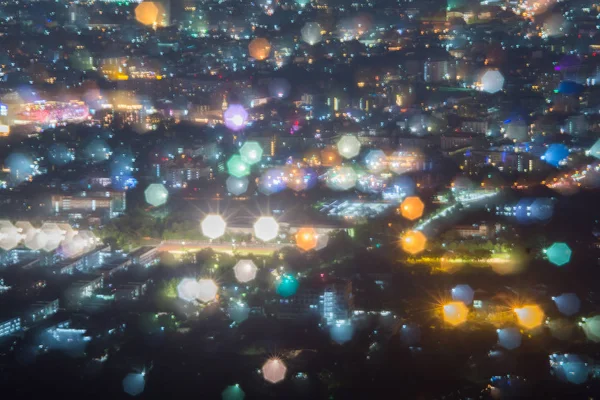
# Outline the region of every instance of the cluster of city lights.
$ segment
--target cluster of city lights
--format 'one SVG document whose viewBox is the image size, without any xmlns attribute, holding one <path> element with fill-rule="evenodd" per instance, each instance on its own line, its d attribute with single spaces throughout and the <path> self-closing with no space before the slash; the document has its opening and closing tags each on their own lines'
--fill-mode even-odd
<svg viewBox="0 0 600 400">
<path fill-rule="evenodd" d="M 21 244 L 30 250 L 51 252 L 57 250 L 60 255 L 65 258 L 73 258 L 85 253 L 96 248 L 99 242 L 93 233 L 87 230 L 75 231 L 69 224 L 63 223 L 44 223 L 41 227 L 37 228 L 27 221 L 19 221 L 14 224 L 7 220 L 0 220 L 0 248 L 6 251 L 13 249 Z"/>
</svg>

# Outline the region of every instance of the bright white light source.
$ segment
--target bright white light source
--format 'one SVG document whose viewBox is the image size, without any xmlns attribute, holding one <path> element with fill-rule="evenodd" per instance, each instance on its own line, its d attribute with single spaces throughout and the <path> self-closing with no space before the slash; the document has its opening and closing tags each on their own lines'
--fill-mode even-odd
<svg viewBox="0 0 600 400">
<path fill-rule="evenodd" d="M 226 227 L 226 223 L 223 218 L 219 215 L 207 215 L 201 224 L 201 227 L 203 235 L 212 239 L 216 239 L 224 235 Z"/>
<path fill-rule="evenodd" d="M 246 283 L 256 278 L 257 268 L 252 260 L 240 260 L 234 267 L 234 273 L 237 280 L 242 283 Z"/>
<path fill-rule="evenodd" d="M 264 241 L 268 241 L 272 240 L 276 238 L 279 230 L 279 226 L 273 217 L 260 217 L 254 225 L 254 230 L 255 236 L 259 239 Z"/>
</svg>

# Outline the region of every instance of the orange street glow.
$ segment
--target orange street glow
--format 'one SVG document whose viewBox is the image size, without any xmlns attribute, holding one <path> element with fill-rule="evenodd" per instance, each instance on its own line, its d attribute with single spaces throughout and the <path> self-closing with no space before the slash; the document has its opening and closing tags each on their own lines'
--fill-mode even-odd
<svg viewBox="0 0 600 400">
<path fill-rule="evenodd" d="M 406 198 L 405 198 L 400 207 L 400 211 L 403 217 L 410 220 L 414 220 L 420 218 L 423 214 L 424 209 L 424 205 L 420 198 L 416 196 L 411 196 Z"/>
<path fill-rule="evenodd" d="M 419 231 L 408 231 L 401 239 L 401 244 L 404 251 L 413 255 L 423 251 L 425 247 L 427 240 L 423 233 Z"/>
<path fill-rule="evenodd" d="M 515 308 L 514 311 L 517 315 L 518 323 L 522 326 L 527 329 L 532 329 L 537 327 L 541 325 L 544 321 L 545 315 L 542 309 L 537 305 L 526 305 L 519 308 Z"/>
<path fill-rule="evenodd" d="M 448 303 L 443 306 L 443 315 L 444 321 L 454 326 L 456 326 L 466 322 L 468 315 L 469 311 L 466 305 L 463 302 L 457 301 Z"/>
<path fill-rule="evenodd" d="M 306 251 L 313 249 L 317 246 L 317 233 L 313 228 L 309 227 L 304 227 L 299 229 L 296 235 L 296 243 L 299 248 Z"/>
</svg>

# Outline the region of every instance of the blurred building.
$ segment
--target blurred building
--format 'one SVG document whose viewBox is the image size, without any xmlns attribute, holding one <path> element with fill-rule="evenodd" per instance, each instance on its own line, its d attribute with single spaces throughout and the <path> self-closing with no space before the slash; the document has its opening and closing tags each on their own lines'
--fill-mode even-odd
<svg viewBox="0 0 600 400">
<path fill-rule="evenodd" d="M 279 299 L 276 309 L 276 316 L 280 319 L 304 319 L 312 317 L 319 318 L 324 321 L 327 325 L 333 325 L 338 321 L 347 320 L 350 316 L 353 307 L 352 290 L 352 284 L 349 280 L 332 283 L 318 283 L 310 287 L 301 286 L 296 294 L 288 298 L 283 298 Z"/>
<path fill-rule="evenodd" d="M 100 192 L 84 192 L 72 195 L 53 195 L 51 198 L 52 210 L 57 215 L 67 215 L 75 217 L 84 217 L 86 213 L 90 213 L 98 211 L 105 212 L 109 218 L 114 218 L 124 213 L 126 209 L 126 196 L 125 192 L 116 192 L 112 191 Z"/>
</svg>

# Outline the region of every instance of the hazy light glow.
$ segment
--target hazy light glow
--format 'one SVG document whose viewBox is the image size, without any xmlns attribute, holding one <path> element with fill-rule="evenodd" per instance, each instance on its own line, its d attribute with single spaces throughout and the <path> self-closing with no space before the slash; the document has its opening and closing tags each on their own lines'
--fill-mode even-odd
<svg viewBox="0 0 600 400">
<path fill-rule="evenodd" d="M 550 366 L 557 377 L 563 381 L 578 385 L 586 382 L 589 378 L 591 370 L 588 363 L 583 360 L 580 356 L 572 354 L 552 354 L 550 357 Z"/>
<path fill-rule="evenodd" d="M 261 217 L 254 223 L 254 233 L 257 238 L 263 241 L 269 241 L 274 239 L 277 237 L 279 230 L 279 225 L 273 217 Z"/>
<path fill-rule="evenodd" d="M 589 150 L 589 155 L 597 159 L 600 159 L 600 140 L 599 138 Z"/>
<path fill-rule="evenodd" d="M 317 175 L 315 171 L 309 168 L 297 168 L 293 167 L 286 170 L 287 176 L 287 186 L 291 189 L 297 192 L 313 188 L 317 182 Z"/>
<path fill-rule="evenodd" d="M 93 163 L 98 163 L 106 161 L 110 158 L 111 149 L 106 142 L 102 139 L 97 138 L 91 141 L 85 148 L 85 154 L 88 160 Z"/>
<path fill-rule="evenodd" d="M 262 193 L 268 196 L 273 194 L 278 193 L 286 189 L 287 185 L 286 186 L 285 174 L 284 170 L 280 168 L 270 168 L 262 174 L 259 180 L 258 185 L 258 190 Z"/>
<path fill-rule="evenodd" d="M 552 298 L 556 305 L 558 309 L 562 314 L 567 316 L 571 316 L 579 312 L 581 305 L 581 301 L 575 293 L 564 293 L 559 296 Z"/>
<path fill-rule="evenodd" d="M 370 150 L 365 158 L 365 164 L 368 170 L 373 173 L 377 173 L 381 172 L 386 169 L 387 163 L 387 157 L 385 153 L 381 150 Z"/>
<path fill-rule="evenodd" d="M 246 124 L 248 118 L 248 114 L 242 105 L 236 104 L 231 104 L 225 111 L 223 115 L 224 124 L 230 129 L 234 131 L 238 131 L 242 129 Z"/>
<path fill-rule="evenodd" d="M 269 41 L 265 38 L 255 38 L 250 42 L 248 47 L 249 53 L 251 57 L 257 60 L 262 61 L 268 58 L 270 54 L 271 50 L 271 45 Z"/>
<path fill-rule="evenodd" d="M 66 239 L 62 241 L 59 252 L 67 259 L 76 257 L 82 254 L 87 250 L 85 241 L 81 236 L 76 236 L 70 239 Z"/>
<path fill-rule="evenodd" d="M 237 280 L 241 283 L 246 283 L 254 279 L 255 279 L 257 271 L 257 267 L 252 260 L 239 260 L 234 267 L 234 273 Z"/>
<path fill-rule="evenodd" d="M 218 287 L 214 281 L 210 279 L 200 279 L 198 282 L 199 293 L 197 298 L 203 302 L 209 302 L 215 299 L 218 291 Z"/>
<path fill-rule="evenodd" d="M 416 167 L 418 162 L 424 161 L 423 157 L 420 154 L 409 152 L 398 151 L 391 154 L 388 158 L 388 163 L 389 169 L 393 172 L 398 175 L 414 170 Z"/>
<path fill-rule="evenodd" d="M 10 170 L 10 176 L 13 181 L 18 182 L 22 182 L 28 179 L 32 175 L 33 171 L 33 161 L 30 156 L 22 153 L 12 152 L 4 161 L 5 166 Z"/>
<path fill-rule="evenodd" d="M 521 333 L 517 328 L 511 327 L 509 328 L 499 329 L 497 330 L 498 338 L 498 345 L 508 350 L 512 350 L 518 348 L 521 344 Z"/>
<path fill-rule="evenodd" d="M 225 234 L 226 224 L 225 220 L 219 215 L 213 215 L 207 215 L 201 223 L 201 227 L 203 235 L 212 239 L 217 239 Z"/>
<path fill-rule="evenodd" d="M 357 156 L 359 154 L 361 146 L 360 142 L 355 135 L 344 135 L 337 143 L 337 148 L 340 155 L 346 159 L 350 159 Z"/>
<path fill-rule="evenodd" d="M 48 153 L 48 161 L 54 165 L 61 166 L 68 164 L 75 159 L 74 153 L 68 149 L 66 145 L 58 143 L 50 146 Z"/>
<path fill-rule="evenodd" d="M 527 329 L 533 329 L 541 325 L 544 321 L 545 315 L 542 309 L 537 305 L 526 305 L 519 308 L 515 308 L 514 311 L 518 319 L 518 323 L 522 326 Z"/>
<path fill-rule="evenodd" d="M 344 322 L 346 323 L 336 324 L 330 327 L 330 336 L 333 341 L 339 344 L 343 344 L 351 340 L 354 334 L 354 328 L 351 322 Z"/>
<path fill-rule="evenodd" d="M 276 98 L 281 99 L 286 98 L 289 94 L 291 86 L 287 79 L 283 78 L 274 78 L 269 81 L 268 88 L 270 96 Z"/>
<path fill-rule="evenodd" d="M 406 346 L 413 346 L 417 345 L 420 341 L 421 335 L 421 331 L 418 325 L 412 324 L 403 324 L 399 332 L 401 342 Z"/>
<path fill-rule="evenodd" d="M 316 22 L 307 22 L 301 29 L 301 34 L 302 40 L 312 46 L 318 43 L 322 40 L 321 29 L 320 25 Z"/>
<path fill-rule="evenodd" d="M 227 387 L 221 394 L 221 399 L 224 400 L 244 400 L 245 396 L 244 392 L 239 385 L 235 384 L 237 385 L 232 385 Z"/>
<path fill-rule="evenodd" d="M 451 291 L 451 296 L 454 301 L 460 301 L 467 305 L 472 304 L 474 296 L 474 291 L 469 285 L 461 284 L 454 287 Z"/>
<path fill-rule="evenodd" d="M 575 332 L 576 324 L 570 320 L 565 318 L 556 318 L 551 320 L 547 322 L 547 327 L 549 328 L 551 335 L 557 339 L 562 340 L 570 340 Z"/>
<path fill-rule="evenodd" d="M 239 196 L 246 192 L 248 188 L 249 181 L 247 177 L 243 177 L 239 178 L 233 175 L 228 177 L 226 181 L 226 185 L 228 192 L 235 196 Z"/>
<path fill-rule="evenodd" d="M 554 208 L 554 204 L 551 199 L 547 198 L 537 198 L 531 205 L 531 217 L 537 220 L 542 221 L 547 221 L 551 219 L 553 214 Z"/>
<path fill-rule="evenodd" d="M 248 141 L 240 148 L 240 155 L 243 161 L 248 165 L 252 165 L 256 163 L 261 160 L 263 152 L 262 148 L 258 142 Z"/>
<path fill-rule="evenodd" d="M 139 373 L 130 373 L 124 378 L 122 383 L 124 392 L 131 396 L 137 396 L 141 394 L 144 390 L 145 386 L 145 379 L 143 374 Z"/>
<path fill-rule="evenodd" d="M 326 234 L 318 234 L 317 237 L 317 244 L 315 248 L 316 251 L 324 249 L 327 245 L 328 244 L 329 236 Z"/>
<path fill-rule="evenodd" d="M 320 152 L 320 159 L 313 155 L 309 160 L 317 164 L 318 165 L 319 163 L 326 167 L 331 167 L 339 165 L 341 161 L 341 157 L 336 147 L 332 146 L 328 146 Z"/>
<path fill-rule="evenodd" d="M 144 193 L 146 202 L 154 207 L 158 207 L 165 204 L 168 199 L 168 192 L 164 185 L 159 183 L 149 184 Z"/>
<path fill-rule="evenodd" d="M 598 343 L 600 342 L 600 316 L 595 316 L 590 318 L 586 318 L 581 324 L 583 330 L 588 340 Z"/>
<path fill-rule="evenodd" d="M 326 179 L 326 184 L 330 189 L 334 190 L 338 190 L 342 191 L 351 189 L 355 186 L 358 178 L 356 171 L 350 166 L 335 167 L 328 171 Z"/>
<path fill-rule="evenodd" d="M 229 174 L 238 178 L 242 178 L 250 174 L 250 166 L 244 162 L 240 155 L 233 155 L 227 162 L 227 168 Z"/>
</svg>

